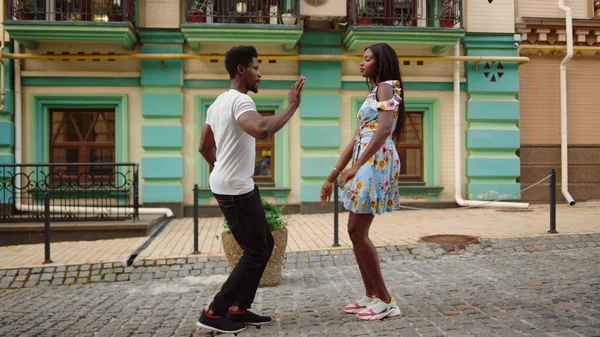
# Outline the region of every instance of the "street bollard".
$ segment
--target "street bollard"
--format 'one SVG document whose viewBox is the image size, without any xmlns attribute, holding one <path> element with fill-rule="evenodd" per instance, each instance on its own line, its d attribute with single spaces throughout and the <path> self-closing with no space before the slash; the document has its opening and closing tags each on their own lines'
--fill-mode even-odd
<svg viewBox="0 0 600 337">
<path fill-rule="evenodd" d="M 51 239 L 50 224 L 50 204 L 49 193 L 45 191 L 44 198 L 44 234 L 45 256 L 45 260 L 43 264 L 49 264 L 54 262 L 51 260 L 50 251 L 50 243 Z"/>
<path fill-rule="evenodd" d="M 550 182 L 549 186 L 550 194 L 550 229 L 547 233 L 557 234 L 556 227 L 556 177 L 555 170 L 553 167 L 550 171 Z"/>
<path fill-rule="evenodd" d="M 198 224 L 199 220 L 198 199 L 198 184 L 195 184 L 194 187 L 193 192 L 194 204 L 193 208 L 194 228 L 194 250 L 191 254 L 200 254 L 198 244 L 199 246 L 198 239 Z"/>
<path fill-rule="evenodd" d="M 339 240 L 339 221 L 338 200 L 338 191 L 339 187 L 337 179 L 334 182 L 334 192 L 333 190 L 334 196 L 334 242 L 332 246 L 335 247 L 340 247 Z"/>
</svg>

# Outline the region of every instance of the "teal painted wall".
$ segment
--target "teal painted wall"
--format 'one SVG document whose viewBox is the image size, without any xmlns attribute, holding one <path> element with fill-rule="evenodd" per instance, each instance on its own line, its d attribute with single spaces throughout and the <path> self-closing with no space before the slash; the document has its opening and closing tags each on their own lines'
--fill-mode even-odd
<svg viewBox="0 0 600 337">
<path fill-rule="evenodd" d="M 183 126 L 179 125 L 169 126 L 161 126 L 147 125 L 142 127 L 142 146 L 146 149 L 173 149 L 171 148 L 177 149 L 182 147 L 184 142 L 183 135 Z"/>
<path fill-rule="evenodd" d="M 338 120 L 341 116 L 341 102 L 339 94 L 337 95 L 331 95 L 329 94 L 325 95 L 307 94 L 302 96 L 302 104 L 300 108 L 300 117 L 307 119 L 314 119 L 318 120 L 323 119 L 333 119 Z"/>
<path fill-rule="evenodd" d="M 160 157 L 147 157 L 142 159 L 141 166 L 141 174 L 144 179 L 159 179 L 163 180 L 166 179 L 183 178 L 184 169 L 183 164 L 183 157 L 172 157 L 162 156 Z"/>
<path fill-rule="evenodd" d="M 142 114 L 145 118 L 160 117 L 181 117 L 183 114 L 183 94 L 171 94 L 149 93 L 145 93 L 141 95 L 142 109 Z"/>
<path fill-rule="evenodd" d="M 468 98 L 466 105 L 466 117 L 468 124 L 466 135 L 466 147 L 468 151 L 468 157 L 466 161 L 466 173 L 468 180 L 466 188 L 467 193 L 466 198 L 476 200 L 493 200 L 500 198 L 511 200 L 520 200 L 520 185 L 517 181 L 520 175 L 520 160 L 516 153 L 520 146 L 519 115 L 519 103 L 517 97 L 519 89 L 518 63 L 494 62 L 482 62 L 477 66 L 472 61 L 465 64 L 467 81 L 466 86 Z M 518 52 L 513 47 L 513 34 L 467 34 L 463 41 L 467 56 L 517 56 Z"/>
<path fill-rule="evenodd" d="M 182 203 L 184 199 L 184 188 L 182 180 L 184 176 L 184 161 L 181 151 L 184 144 L 182 118 L 184 111 L 184 99 L 181 90 L 184 84 L 183 77 L 183 60 L 166 60 L 162 62 L 155 60 L 142 60 L 141 65 L 141 77 L 140 82 L 144 89 L 141 98 L 141 113 L 144 118 L 142 128 L 142 134 L 141 144 L 145 151 L 141 161 L 141 176 L 144 180 L 144 184 L 141 189 L 141 199 L 143 203 Z M 184 48 L 180 45 L 153 45 L 141 47 L 142 53 L 182 53 Z M 151 34 L 141 34 L 151 42 L 171 42 L 163 36 L 155 36 Z M 156 124 L 157 118 L 160 124 Z"/>
<path fill-rule="evenodd" d="M 304 125 L 300 127 L 300 144 L 303 149 L 328 149 L 332 148 L 337 149 L 340 147 L 341 139 L 341 130 L 339 125 Z"/>
<path fill-rule="evenodd" d="M 183 60 L 165 60 L 161 62 L 160 60 L 142 60 L 141 63 L 142 68 L 141 81 L 142 86 L 147 87 L 183 87 Z M 147 54 L 178 54 L 184 52 L 183 46 L 143 46 L 140 52 Z"/>
<path fill-rule="evenodd" d="M 300 129 L 300 144 L 302 151 L 300 170 L 301 179 L 300 202 L 319 202 L 319 189 L 332 170 L 338 159 L 338 154 L 341 142 L 341 127 L 339 121 L 341 114 L 341 100 L 340 91 L 342 87 L 341 73 L 342 75 L 341 61 L 299 61 L 299 67 L 300 75 L 306 76 L 307 80 L 305 84 L 300 115 L 301 124 Z M 341 32 L 329 32 L 307 31 L 303 35 L 300 41 L 300 54 L 340 54 Z"/>
<path fill-rule="evenodd" d="M 15 134 L 13 118 L 14 110 L 14 96 L 12 76 L 12 60 L 8 59 L 3 59 L 5 66 L 5 87 L 4 108 L 0 112 L 0 164 L 10 164 L 14 163 L 14 154 Z M 7 52 L 12 52 L 12 48 L 8 46 L 5 48 Z"/>
</svg>

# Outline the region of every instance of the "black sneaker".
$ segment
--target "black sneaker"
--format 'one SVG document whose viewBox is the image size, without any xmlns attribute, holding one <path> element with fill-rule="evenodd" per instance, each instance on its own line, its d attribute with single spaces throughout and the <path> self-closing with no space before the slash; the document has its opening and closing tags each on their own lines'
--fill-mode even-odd
<svg viewBox="0 0 600 337">
<path fill-rule="evenodd" d="M 236 334 L 246 329 L 246 323 L 238 321 L 233 321 L 227 318 L 219 316 L 212 316 L 208 315 L 206 309 L 203 309 L 198 322 L 195 324 L 199 327 L 213 331 L 224 333 L 231 333 Z"/>
<path fill-rule="evenodd" d="M 232 313 L 230 309 L 227 314 L 226 317 L 231 320 L 235 322 L 244 322 L 245 324 L 257 326 L 257 327 L 262 325 L 271 323 L 273 321 L 271 317 L 258 315 L 247 310 L 242 313 Z"/>
</svg>

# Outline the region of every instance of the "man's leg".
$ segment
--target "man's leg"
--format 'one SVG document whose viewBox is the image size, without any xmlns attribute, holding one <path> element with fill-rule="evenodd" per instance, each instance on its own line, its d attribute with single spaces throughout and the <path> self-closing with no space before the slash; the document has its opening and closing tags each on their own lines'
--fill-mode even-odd
<svg viewBox="0 0 600 337">
<path fill-rule="evenodd" d="M 243 250 L 243 255 L 214 299 L 210 307 L 216 314 L 221 315 L 225 314 L 228 308 L 233 304 L 245 309 L 249 309 L 253 300 L 261 277 L 273 247 L 272 238 L 269 242 L 266 230 L 269 230 L 264 213 L 258 190 L 256 187 L 252 192 L 231 198 L 231 205 L 217 197 L 225 215 L 234 237 Z"/>
<path fill-rule="evenodd" d="M 249 250 L 253 249 L 260 252 L 261 260 L 257 260 L 257 266 L 247 276 L 247 282 L 244 288 L 238 294 L 235 300 L 234 304 L 242 308 L 249 309 L 254 300 L 259 284 L 273 249 L 274 245 L 274 240 L 264 212 L 258 188 L 255 188 L 255 195 L 251 198 L 249 198 L 243 203 L 244 207 L 243 215 L 252 220 L 252 231 L 255 237 L 253 241 L 254 247 L 248 247 Z"/>
<path fill-rule="evenodd" d="M 236 322 L 226 317 L 230 306 L 234 303 L 237 293 L 243 284 L 243 274 L 240 278 L 239 263 L 229 276 L 227 280 L 223 285 L 221 290 L 215 297 L 208 310 L 203 310 L 197 325 L 201 327 L 222 332 L 231 332 L 233 333 L 241 331 L 247 327 L 244 322 Z M 222 195 L 214 194 L 226 220 L 233 232 L 237 230 L 238 226 L 243 228 L 245 226 L 239 224 L 244 222 L 245 217 L 241 216 L 241 207 L 240 200 L 253 194 L 253 192 L 248 193 L 240 196 Z"/>
</svg>

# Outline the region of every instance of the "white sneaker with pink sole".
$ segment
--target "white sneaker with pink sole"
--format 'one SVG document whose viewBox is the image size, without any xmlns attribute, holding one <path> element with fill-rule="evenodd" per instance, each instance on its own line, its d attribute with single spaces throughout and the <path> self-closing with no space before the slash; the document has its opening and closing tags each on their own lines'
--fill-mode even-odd
<svg viewBox="0 0 600 337">
<path fill-rule="evenodd" d="M 365 308 L 359 311 L 356 315 L 359 319 L 366 320 L 376 320 L 388 318 L 401 315 L 401 312 L 393 296 L 390 303 L 386 303 L 381 300 L 377 298 L 372 302 Z"/>
</svg>

